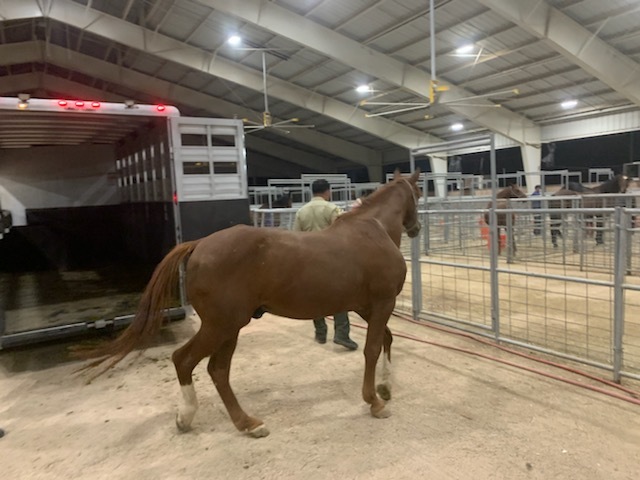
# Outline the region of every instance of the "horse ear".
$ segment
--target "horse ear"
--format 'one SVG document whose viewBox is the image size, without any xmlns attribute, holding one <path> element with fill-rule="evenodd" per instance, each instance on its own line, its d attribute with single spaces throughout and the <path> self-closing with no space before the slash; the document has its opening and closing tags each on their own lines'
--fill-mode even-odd
<svg viewBox="0 0 640 480">
<path fill-rule="evenodd" d="M 419 178 L 419 176 L 421 172 L 419 167 L 417 167 L 411 176 L 410 179 L 411 182 L 417 182 Z"/>
<path fill-rule="evenodd" d="M 393 180 L 396 180 L 402 177 L 401 173 L 399 168 L 396 168 L 394 172 L 394 175 Z"/>
</svg>

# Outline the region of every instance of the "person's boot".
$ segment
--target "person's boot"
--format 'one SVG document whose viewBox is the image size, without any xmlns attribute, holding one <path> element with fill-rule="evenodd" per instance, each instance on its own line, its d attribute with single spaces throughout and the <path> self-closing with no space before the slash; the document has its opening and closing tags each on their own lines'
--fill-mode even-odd
<svg viewBox="0 0 640 480">
<path fill-rule="evenodd" d="M 358 344 L 349 338 L 350 330 L 350 325 L 348 315 L 345 311 L 334 315 L 334 328 L 335 326 L 334 343 L 345 347 L 350 350 L 355 350 L 358 348 Z"/>
<path fill-rule="evenodd" d="M 327 339 L 327 325 L 325 319 L 321 318 L 322 319 L 313 319 L 315 330 L 315 341 L 320 344 L 325 344 Z"/>
</svg>

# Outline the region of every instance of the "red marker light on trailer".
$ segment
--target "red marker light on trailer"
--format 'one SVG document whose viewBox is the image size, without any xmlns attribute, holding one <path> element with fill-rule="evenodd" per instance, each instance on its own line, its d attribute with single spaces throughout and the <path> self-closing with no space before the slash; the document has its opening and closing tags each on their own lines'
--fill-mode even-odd
<svg viewBox="0 0 640 480">
<path fill-rule="evenodd" d="M 59 100 L 58 103 L 58 105 L 62 107 L 66 107 L 68 103 L 66 100 Z"/>
<path fill-rule="evenodd" d="M 94 108 L 99 108 L 100 106 L 100 102 L 92 102 L 91 105 Z"/>
<path fill-rule="evenodd" d="M 173 195 L 173 201 L 176 206 L 178 203 L 178 197 L 177 192 L 174 192 Z"/>
<path fill-rule="evenodd" d="M 157 111 L 161 112 L 165 111 L 166 107 L 163 105 L 157 105 L 156 107 Z"/>
<path fill-rule="evenodd" d="M 84 102 L 82 101 L 76 101 L 75 104 L 76 107 L 80 107 L 79 108 L 84 106 Z"/>
</svg>

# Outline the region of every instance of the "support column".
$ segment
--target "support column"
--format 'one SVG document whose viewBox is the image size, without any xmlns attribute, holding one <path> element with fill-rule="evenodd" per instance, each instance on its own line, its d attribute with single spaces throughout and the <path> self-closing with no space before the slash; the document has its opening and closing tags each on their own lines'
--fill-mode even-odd
<svg viewBox="0 0 640 480">
<path fill-rule="evenodd" d="M 527 190 L 529 194 L 533 192 L 535 186 L 541 184 L 541 147 L 527 145 L 523 145 L 521 148 L 521 152 L 524 170 L 526 178 Z"/>
<path fill-rule="evenodd" d="M 367 166 L 367 169 L 370 182 L 376 182 L 383 183 L 384 179 L 382 163 L 382 156 L 378 154 L 378 158 L 374 160 L 371 160 Z"/>
<path fill-rule="evenodd" d="M 434 181 L 435 191 L 436 196 L 442 198 L 446 197 L 446 187 L 447 161 L 446 157 L 444 158 L 438 157 L 434 155 L 430 155 L 430 160 L 431 170 L 433 174 L 436 174 L 436 180 Z"/>
</svg>

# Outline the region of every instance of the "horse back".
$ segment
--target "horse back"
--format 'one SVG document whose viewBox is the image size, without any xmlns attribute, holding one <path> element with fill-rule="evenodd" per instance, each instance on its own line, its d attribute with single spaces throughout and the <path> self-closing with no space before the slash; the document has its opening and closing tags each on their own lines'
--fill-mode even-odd
<svg viewBox="0 0 640 480">
<path fill-rule="evenodd" d="M 253 311 L 259 307 L 276 314 L 300 318 L 357 309 L 368 297 L 375 295 L 386 298 L 395 297 L 401 290 L 406 274 L 406 264 L 402 255 L 377 220 L 361 221 L 355 219 L 318 232 L 297 232 L 280 229 L 258 228 L 240 225 L 217 232 L 203 239 L 192 254 L 187 265 L 186 282 L 188 296 L 206 296 L 210 289 L 216 289 L 218 300 L 246 304 L 248 310 Z M 322 311 L 315 311 L 312 305 L 322 305 Z"/>
</svg>

